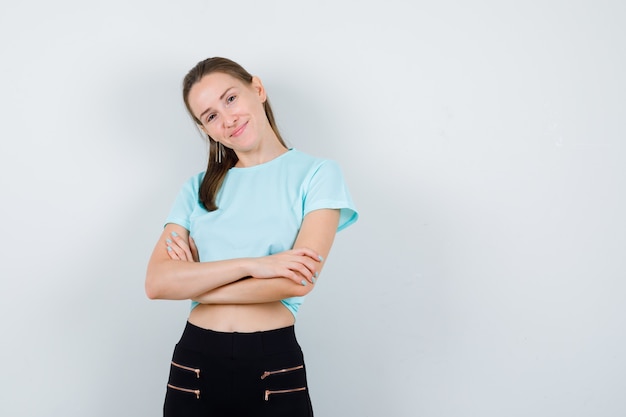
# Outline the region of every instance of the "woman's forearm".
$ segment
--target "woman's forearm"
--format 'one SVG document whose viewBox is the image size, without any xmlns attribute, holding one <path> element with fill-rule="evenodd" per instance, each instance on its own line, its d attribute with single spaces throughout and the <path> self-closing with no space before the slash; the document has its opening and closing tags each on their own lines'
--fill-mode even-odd
<svg viewBox="0 0 626 417">
<path fill-rule="evenodd" d="M 193 298 L 193 300 L 203 304 L 254 304 L 278 301 L 286 298 L 306 295 L 313 289 L 314 285 L 310 283 L 306 285 L 297 284 L 291 280 L 286 278 L 276 278 L 264 279 L 248 278 L 213 289 Z"/>
<path fill-rule="evenodd" d="M 206 263 L 180 261 L 168 259 L 161 259 L 149 264 L 146 276 L 146 291 L 149 298 L 154 299 L 168 299 L 173 300 L 190 299 L 207 292 L 238 280 L 247 275 L 245 264 L 246 259 L 237 259 Z"/>
</svg>

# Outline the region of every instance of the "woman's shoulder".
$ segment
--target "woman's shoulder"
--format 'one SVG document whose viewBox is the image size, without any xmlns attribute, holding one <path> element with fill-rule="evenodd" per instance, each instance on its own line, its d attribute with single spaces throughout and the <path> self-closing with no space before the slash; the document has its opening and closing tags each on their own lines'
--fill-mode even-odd
<svg viewBox="0 0 626 417">
<path fill-rule="evenodd" d="M 294 148 L 289 151 L 290 156 L 287 160 L 292 166 L 307 170 L 313 170 L 317 169 L 321 166 L 328 163 L 333 163 L 335 162 L 327 158 L 319 157 L 306 152 L 300 151 Z"/>
<path fill-rule="evenodd" d="M 204 178 L 206 171 L 202 171 L 192 175 L 186 179 L 182 185 L 182 188 L 185 189 L 196 192 L 198 190 L 199 190 L 201 184 Z"/>
</svg>

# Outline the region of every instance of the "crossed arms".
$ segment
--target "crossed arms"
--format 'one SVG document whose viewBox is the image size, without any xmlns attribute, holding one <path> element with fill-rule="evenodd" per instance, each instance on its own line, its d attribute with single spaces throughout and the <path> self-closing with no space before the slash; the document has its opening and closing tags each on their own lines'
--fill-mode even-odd
<svg viewBox="0 0 626 417">
<path fill-rule="evenodd" d="M 333 243 L 339 219 L 339 210 L 331 209 L 320 209 L 308 213 L 305 217 L 292 249 L 272 255 L 262 257 L 229 259 L 211 262 L 198 262 L 195 245 L 187 230 L 176 224 L 167 224 L 154 249 L 148 264 L 145 285 L 146 295 L 152 299 L 168 299 L 172 300 L 191 299 L 203 304 L 242 304 L 265 303 L 308 294 L 313 288 Z"/>
</svg>

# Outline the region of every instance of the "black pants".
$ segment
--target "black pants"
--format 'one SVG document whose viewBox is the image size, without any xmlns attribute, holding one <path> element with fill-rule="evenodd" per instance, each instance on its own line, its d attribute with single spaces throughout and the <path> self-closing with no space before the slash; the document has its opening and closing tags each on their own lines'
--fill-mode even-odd
<svg viewBox="0 0 626 417">
<path fill-rule="evenodd" d="M 182 336 L 175 348 L 171 365 L 164 406 L 164 417 L 194 417 L 198 416 L 267 417 L 287 416 L 292 417 L 312 417 L 313 413 L 307 385 L 303 355 L 296 338 L 293 326 L 275 330 L 251 333 L 227 333 L 208 330 L 187 323 Z"/>
</svg>

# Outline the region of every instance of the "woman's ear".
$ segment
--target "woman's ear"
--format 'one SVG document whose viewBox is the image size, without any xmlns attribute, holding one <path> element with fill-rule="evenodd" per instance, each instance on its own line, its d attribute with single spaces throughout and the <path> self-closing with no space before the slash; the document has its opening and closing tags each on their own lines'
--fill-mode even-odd
<svg viewBox="0 0 626 417">
<path fill-rule="evenodd" d="M 267 95 L 263 85 L 259 77 L 253 75 L 251 84 L 253 89 L 254 89 L 263 103 L 267 100 Z"/>
</svg>

